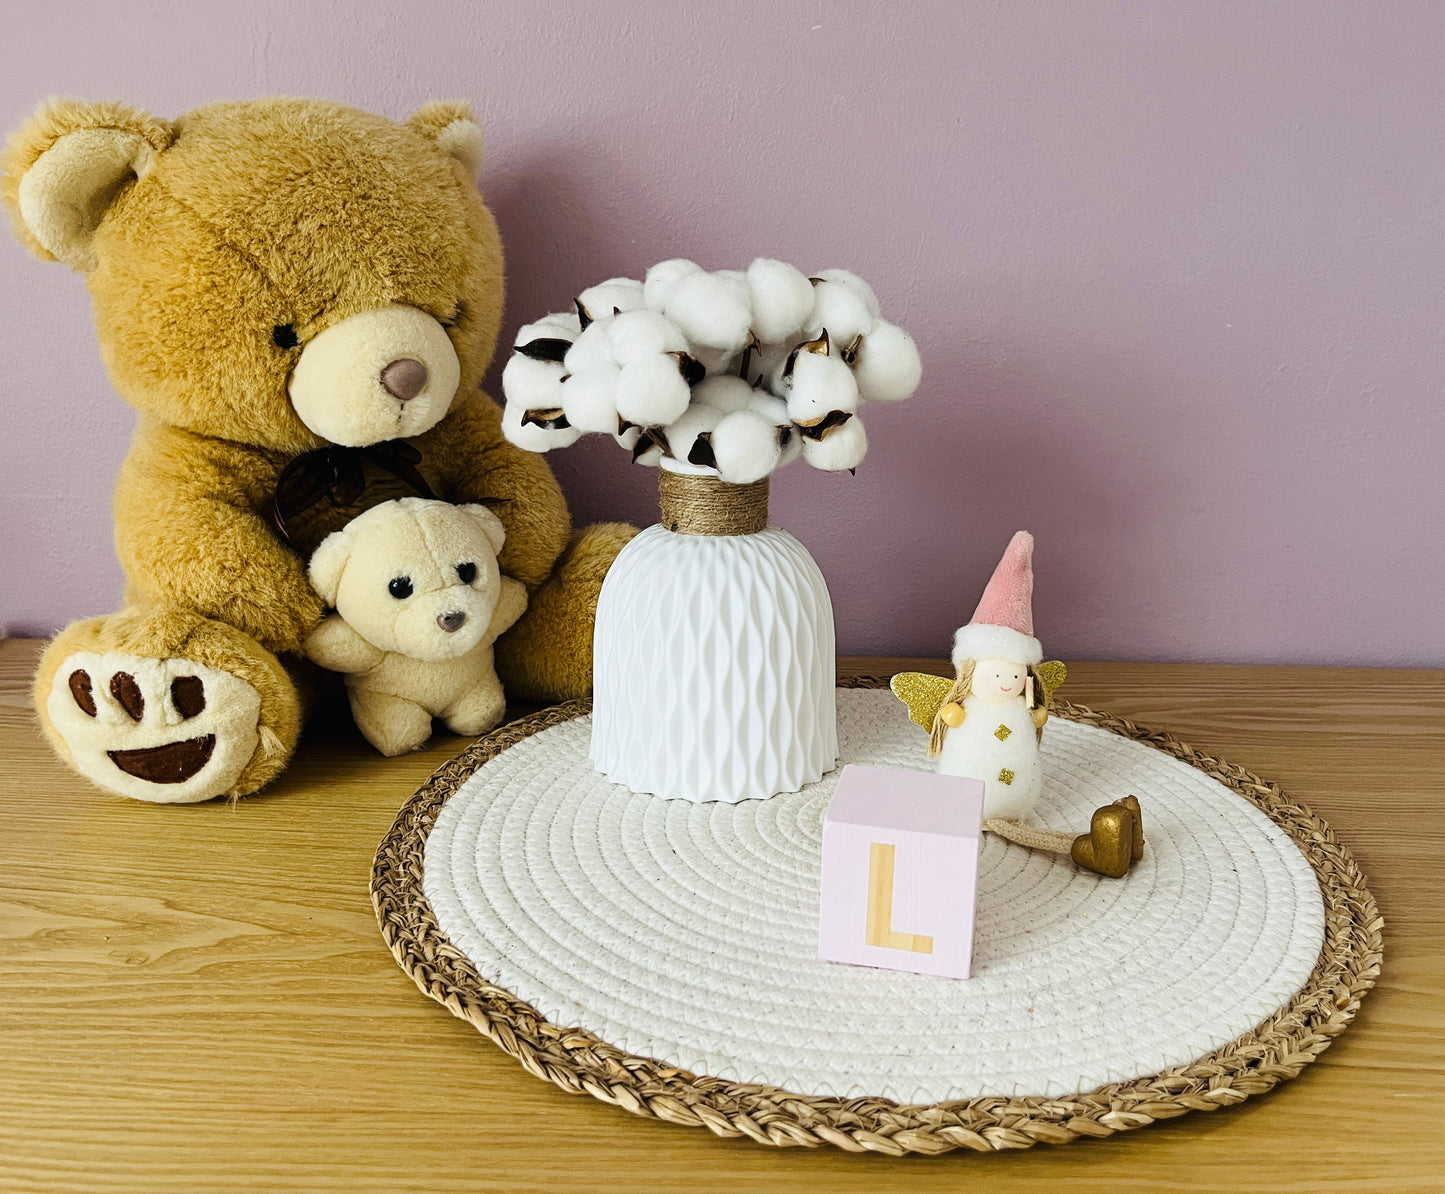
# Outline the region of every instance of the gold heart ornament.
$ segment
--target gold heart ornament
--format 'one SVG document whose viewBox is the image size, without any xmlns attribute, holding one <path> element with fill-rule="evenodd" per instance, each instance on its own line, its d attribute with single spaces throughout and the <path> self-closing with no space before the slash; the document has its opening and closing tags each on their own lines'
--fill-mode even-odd
<svg viewBox="0 0 1445 1194">
<path fill-rule="evenodd" d="M 1100 808 L 1094 812 L 1089 833 L 1076 837 L 1070 855 L 1078 866 L 1114 879 L 1123 877 L 1136 859 L 1143 856 L 1142 822 L 1137 799 L 1132 796 Z"/>
</svg>

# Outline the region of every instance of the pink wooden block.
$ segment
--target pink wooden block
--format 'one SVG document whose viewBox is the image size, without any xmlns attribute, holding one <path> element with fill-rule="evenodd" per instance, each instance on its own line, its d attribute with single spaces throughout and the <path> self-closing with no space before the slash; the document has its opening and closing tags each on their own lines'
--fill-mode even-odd
<svg viewBox="0 0 1445 1194">
<path fill-rule="evenodd" d="M 984 789 L 980 780 L 925 772 L 849 765 L 844 768 L 824 818 L 820 912 L 820 958 L 827 960 L 961 978 L 969 977 L 973 938 Z"/>
</svg>

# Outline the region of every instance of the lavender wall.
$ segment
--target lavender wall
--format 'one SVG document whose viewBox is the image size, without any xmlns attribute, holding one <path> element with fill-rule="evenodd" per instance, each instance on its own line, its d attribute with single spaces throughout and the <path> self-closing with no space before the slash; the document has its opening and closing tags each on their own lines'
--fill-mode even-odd
<svg viewBox="0 0 1445 1194">
<path fill-rule="evenodd" d="M 1445 8 L 1427 5 L 999 3 L 657 2 L 447 4 L 257 0 L 231 9 L 188 4 L 9 4 L 1 26 L 0 117 L 12 128 L 47 94 L 124 98 L 169 115 L 210 99 L 280 93 L 327 95 L 400 117 L 428 98 L 469 98 L 489 133 L 483 187 L 498 214 L 510 255 L 510 329 L 598 279 L 685 254 L 715 269 L 767 253 L 812 268 L 848 264 L 873 281 L 889 314 L 916 334 L 926 363 L 921 393 L 869 421 L 875 451 L 854 479 L 793 467 L 774 480 L 774 517 L 811 547 L 833 589 L 843 651 L 942 654 L 1012 530 L 1029 527 L 1039 539 L 1036 623 L 1049 651 L 1071 657 L 1445 666 L 1441 536 L 1445 363 Z M 107 499 L 133 420 L 103 377 L 81 279 L 32 260 L 6 239 L 1 293 L 7 432 L 0 440 L 0 622 L 9 634 L 36 634 L 118 603 Z M 654 476 L 587 442 L 553 458 L 580 518 L 651 518 Z"/>
</svg>

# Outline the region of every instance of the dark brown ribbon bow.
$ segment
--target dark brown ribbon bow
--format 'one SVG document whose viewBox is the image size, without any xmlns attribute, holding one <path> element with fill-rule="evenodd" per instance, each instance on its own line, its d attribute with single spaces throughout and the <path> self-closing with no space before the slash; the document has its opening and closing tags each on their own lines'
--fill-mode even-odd
<svg viewBox="0 0 1445 1194">
<path fill-rule="evenodd" d="M 416 466 L 424 459 L 419 449 L 403 440 L 391 440 L 364 447 L 330 446 L 304 453 L 287 465 L 278 478 L 271 506 L 271 520 L 282 540 L 295 547 L 288 529 L 288 520 L 327 499 L 336 507 L 353 505 L 366 489 L 364 464 L 368 462 L 399 479 L 423 498 L 435 500 L 434 492 Z"/>
</svg>

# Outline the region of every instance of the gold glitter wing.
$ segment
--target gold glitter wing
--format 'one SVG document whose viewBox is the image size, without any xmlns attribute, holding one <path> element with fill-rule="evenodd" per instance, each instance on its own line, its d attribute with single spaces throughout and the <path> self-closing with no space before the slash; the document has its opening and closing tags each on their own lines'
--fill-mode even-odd
<svg viewBox="0 0 1445 1194">
<path fill-rule="evenodd" d="M 1062 662 L 1056 660 L 1041 663 L 1035 666 L 1034 671 L 1044 689 L 1044 699 L 1043 703 L 1046 707 L 1053 694 L 1067 680 L 1067 666 Z"/>
<path fill-rule="evenodd" d="M 911 720 L 925 730 L 931 732 L 935 717 L 953 683 L 949 678 L 915 672 L 895 673 L 890 682 L 890 687 L 894 694 L 907 705 Z"/>
</svg>

